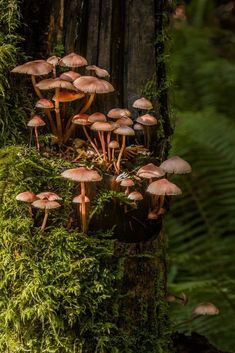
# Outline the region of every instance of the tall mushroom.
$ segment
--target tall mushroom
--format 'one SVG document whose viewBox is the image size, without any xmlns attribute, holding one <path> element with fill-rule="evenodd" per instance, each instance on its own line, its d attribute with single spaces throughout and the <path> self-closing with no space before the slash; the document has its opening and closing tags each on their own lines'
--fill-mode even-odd
<svg viewBox="0 0 235 353">
<path fill-rule="evenodd" d="M 19 201 L 24 202 L 29 204 L 28 208 L 31 219 L 33 215 L 32 210 L 31 204 L 36 200 L 36 196 L 33 192 L 27 191 L 21 193 L 16 196 L 16 200 Z"/>
<path fill-rule="evenodd" d="M 86 196 L 85 191 L 85 183 L 88 182 L 93 182 L 100 181 L 102 178 L 99 173 L 95 170 L 89 169 L 86 167 L 79 167 L 77 168 L 69 169 L 63 172 L 62 172 L 61 176 L 68 179 L 73 181 L 80 182 L 81 184 L 81 190 L 82 204 L 81 211 L 82 227 L 82 231 L 84 234 L 87 230 L 86 214 L 85 199 Z"/>
<path fill-rule="evenodd" d="M 31 119 L 30 120 L 27 125 L 32 128 L 34 128 L 35 134 L 35 138 L 36 146 L 39 152 L 40 148 L 40 147 L 38 135 L 38 127 L 43 126 L 47 125 L 46 124 L 42 118 L 38 115 L 36 115 Z"/>
<path fill-rule="evenodd" d="M 114 131 L 115 134 L 123 136 L 122 137 L 122 145 L 119 154 L 118 159 L 116 164 L 117 170 L 118 173 L 120 171 L 121 159 L 125 149 L 126 145 L 126 136 L 134 136 L 135 134 L 134 130 L 128 126 L 124 125 L 122 126 L 121 126 L 115 130 Z"/>
<path fill-rule="evenodd" d="M 147 148 L 149 148 L 150 140 L 150 127 L 156 125 L 157 123 L 157 119 L 153 116 L 149 114 L 146 114 L 139 117 L 138 117 L 136 121 L 144 126 L 146 133 L 146 139 L 145 143 Z"/>
<path fill-rule="evenodd" d="M 14 73 L 18 73 L 31 75 L 31 79 L 34 90 L 36 94 L 39 98 L 43 98 L 43 97 L 40 91 L 36 85 L 36 76 L 40 76 L 49 74 L 53 69 L 53 65 L 52 65 L 44 60 L 33 60 L 35 61 L 30 61 L 16 67 L 11 71 Z M 49 110 L 45 110 L 45 112 L 49 120 L 51 128 L 53 133 L 56 134 L 56 128 L 50 112 Z"/>
<path fill-rule="evenodd" d="M 44 209 L 45 212 L 44 215 L 43 221 L 41 225 L 41 230 L 44 231 L 47 222 L 49 211 L 49 210 L 54 209 L 61 207 L 61 205 L 56 201 L 50 201 L 46 199 L 42 199 L 44 200 L 37 200 L 32 203 L 32 206 L 39 209 Z"/>
<path fill-rule="evenodd" d="M 54 56 L 50 56 L 52 57 L 49 57 L 46 61 L 52 65 L 53 65 L 53 77 L 56 78 L 56 67 L 58 64 L 60 60 L 60 57 Z"/>
<path fill-rule="evenodd" d="M 106 149 L 105 132 L 107 132 L 107 146 L 109 145 L 111 133 L 114 129 L 114 126 L 108 122 L 96 122 L 91 126 L 91 130 L 99 132 L 98 133 L 101 144 L 103 153 L 103 157 L 104 161 L 107 161 L 107 158 L 106 153 L 107 153 Z M 110 158 L 110 154 L 108 154 L 109 160 Z"/>
</svg>

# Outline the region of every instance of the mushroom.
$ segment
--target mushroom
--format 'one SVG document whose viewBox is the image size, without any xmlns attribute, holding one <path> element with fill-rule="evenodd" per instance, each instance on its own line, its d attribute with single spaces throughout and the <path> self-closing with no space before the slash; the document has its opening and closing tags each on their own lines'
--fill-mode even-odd
<svg viewBox="0 0 235 353">
<path fill-rule="evenodd" d="M 124 108 L 115 108 L 111 109 L 108 113 L 107 116 L 112 119 L 118 119 L 122 117 L 129 117 L 131 116 L 131 112 L 128 109 Z"/>
<path fill-rule="evenodd" d="M 61 176 L 70 180 L 76 181 L 81 183 L 81 190 L 82 204 L 81 211 L 82 227 L 82 231 L 84 234 L 87 230 L 86 214 L 85 199 L 85 183 L 88 182 L 93 182 L 100 181 L 102 178 L 99 173 L 95 170 L 89 169 L 85 167 L 79 167 L 77 168 L 69 169 L 63 172 L 62 172 Z"/>
<path fill-rule="evenodd" d="M 53 96 L 52 100 L 55 101 L 57 98 L 60 103 L 64 103 L 71 102 L 76 100 L 81 99 L 84 97 L 84 94 L 80 92 L 77 92 L 64 90 L 62 91 L 60 91 L 59 94 Z"/>
<path fill-rule="evenodd" d="M 178 156 L 174 156 L 164 161 L 160 166 L 166 173 L 173 174 L 185 174 L 190 173 L 192 172 L 192 168 L 189 163 L 180 157 Z"/>
<path fill-rule="evenodd" d="M 81 76 L 80 74 L 74 71 L 68 71 L 66 72 L 65 72 L 60 75 L 60 79 L 67 81 L 72 82 Z"/>
<path fill-rule="evenodd" d="M 53 192 L 42 192 L 38 194 L 37 193 L 36 197 L 41 200 L 47 199 L 47 200 L 51 201 L 55 201 L 62 200 L 62 198 L 57 194 Z"/>
<path fill-rule="evenodd" d="M 144 126 L 146 132 L 145 137 L 145 143 L 147 148 L 149 148 L 150 140 L 150 127 L 156 125 L 157 123 L 157 119 L 153 116 L 149 114 L 146 114 L 139 117 L 138 117 L 136 121 Z"/>
<path fill-rule="evenodd" d="M 65 56 L 59 61 L 59 65 L 68 67 L 72 68 L 81 67 L 87 65 L 87 60 L 83 57 L 73 52 Z"/>
<path fill-rule="evenodd" d="M 86 130 L 86 125 L 90 125 L 91 124 L 88 120 L 88 117 L 90 117 L 86 114 L 78 114 L 74 116 L 72 122 L 77 125 L 81 125 L 83 129 L 84 133 L 91 145 L 94 149 L 99 157 L 100 155 L 100 154 L 95 144 L 92 140 L 92 139 L 88 133 L 87 128 Z"/>
<path fill-rule="evenodd" d="M 91 66 L 87 66 L 86 69 L 86 70 L 90 71 L 94 71 L 97 76 L 101 78 L 108 77 L 110 76 L 107 70 L 97 67 L 99 66 L 93 65 L 89 65 Z"/>
<path fill-rule="evenodd" d="M 53 65 L 52 65 L 44 60 L 33 60 L 35 61 L 30 61 L 22 65 L 16 67 L 11 71 L 14 73 L 28 74 L 31 75 L 32 84 L 35 92 L 36 94 L 39 98 L 43 98 L 41 93 L 37 86 L 36 85 L 36 76 L 46 75 L 50 73 L 53 69 Z M 56 128 L 50 112 L 49 110 L 45 110 L 45 112 L 49 120 L 51 128 L 53 133 L 56 134 Z"/>
<path fill-rule="evenodd" d="M 121 158 L 125 149 L 126 145 L 126 136 L 134 136 L 135 134 L 134 130 L 128 126 L 124 126 L 126 125 L 120 127 L 115 130 L 114 129 L 114 133 L 118 135 L 122 135 L 122 145 L 119 154 L 118 159 L 116 164 L 117 170 L 118 173 L 120 170 Z"/>
<path fill-rule="evenodd" d="M 53 109 L 54 107 L 54 105 L 52 101 L 44 98 L 42 98 L 38 100 L 35 105 L 36 108 L 47 109 Z"/>
<path fill-rule="evenodd" d="M 47 125 L 46 124 L 42 118 L 38 115 L 35 115 L 28 123 L 27 125 L 30 127 L 34 128 L 35 134 L 35 138 L 36 146 L 39 152 L 40 148 L 40 147 L 38 135 L 38 127 L 43 126 Z"/>
<path fill-rule="evenodd" d="M 164 176 L 165 174 L 164 170 L 159 167 L 156 166 L 152 163 L 150 163 L 140 168 L 137 172 L 137 174 L 139 177 L 149 179 L 149 184 L 151 183 L 153 178 L 160 178 Z"/>
<path fill-rule="evenodd" d="M 142 194 L 138 191 L 134 191 L 132 192 L 128 195 L 128 199 L 129 199 L 135 202 L 135 205 L 137 201 L 139 201 L 143 200 L 143 198 Z"/>
<path fill-rule="evenodd" d="M 104 133 L 107 132 L 107 145 L 109 145 L 111 133 L 114 129 L 114 126 L 108 122 L 96 122 L 91 126 L 91 130 L 97 131 L 98 133 L 102 148 L 104 159 L 104 161 L 107 161 L 106 152 L 106 148 L 105 137 Z M 110 158 L 110 155 L 109 156 Z"/>
<path fill-rule="evenodd" d="M 132 179 L 128 178 L 124 179 L 123 179 L 120 184 L 122 186 L 126 187 L 125 192 L 125 193 L 127 196 L 130 192 L 130 187 L 134 185 L 134 183 Z"/>
<path fill-rule="evenodd" d="M 36 200 L 36 196 L 33 192 L 27 191 L 25 192 L 23 192 L 17 195 L 16 198 L 17 201 L 25 202 L 29 204 L 28 208 L 31 219 L 33 217 L 32 208 L 31 204 Z"/>
<path fill-rule="evenodd" d="M 142 97 L 143 98 L 140 98 L 134 101 L 133 105 L 131 105 L 135 108 L 143 110 L 149 110 L 153 109 L 153 107 L 152 103 L 148 100 L 146 98 Z"/>
<path fill-rule="evenodd" d="M 213 303 L 205 302 L 203 303 L 201 303 L 197 304 L 193 310 L 193 313 L 197 315 L 215 315 L 219 314 L 219 310 Z"/>
<path fill-rule="evenodd" d="M 62 134 L 62 126 L 60 114 L 59 104 L 60 88 L 64 88 L 70 90 L 75 90 L 76 92 L 76 89 L 71 82 L 66 81 L 59 78 L 56 78 L 52 79 L 46 79 L 39 82 L 36 86 L 37 87 L 41 90 L 46 90 L 55 89 L 55 109 L 57 128 L 59 142 L 61 142 Z"/>
<path fill-rule="evenodd" d="M 106 116 L 103 114 L 99 112 L 94 112 L 96 113 L 91 114 L 88 119 L 88 121 L 92 123 L 97 122 L 106 122 Z"/>
<path fill-rule="evenodd" d="M 132 126 L 134 124 L 131 118 L 127 117 L 124 117 L 124 116 L 116 120 L 116 124 L 120 126 L 124 125 L 128 126 Z"/>
<path fill-rule="evenodd" d="M 112 140 L 112 142 L 111 140 L 108 146 L 110 150 L 111 148 L 112 150 L 111 158 L 113 162 L 115 158 L 115 149 L 118 149 L 120 147 L 118 142 L 116 140 Z"/>
<path fill-rule="evenodd" d="M 58 64 L 60 60 L 60 57 L 54 56 L 50 56 L 52 57 L 49 57 L 46 61 L 52 65 L 53 65 L 53 75 L 55 79 L 56 77 L 56 67 Z"/>
<path fill-rule="evenodd" d="M 90 95 L 86 103 L 79 113 L 80 114 L 84 113 L 88 110 L 92 103 L 95 97 L 95 94 L 100 94 L 107 93 L 115 91 L 114 90 L 113 86 L 107 81 L 96 78 L 98 77 L 88 76 L 82 76 L 77 79 L 73 82 L 74 86 L 80 91 L 81 91 Z M 72 122 L 69 120 L 66 128 L 65 141 L 66 142 L 74 131 L 74 126 L 69 124 Z"/>
<path fill-rule="evenodd" d="M 82 200 L 82 196 L 81 194 L 79 195 L 74 197 L 72 201 L 73 203 L 78 204 L 78 215 L 79 213 L 82 214 L 81 210 Z M 85 204 L 89 204 L 90 203 L 90 199 L 86 196 L 85 197 Z M 86 209 L 86 213 L 88 212 Z"/>
<path fill-rule="evenodd" d="M 54 209 L 61 207 L 61 205 L 56 201 L 50 201 L 46 199 L 42 199 L 44 200 L 37 200 L 32 203 L 32 206 L 39 209 L 44 209 L 45 211 L 44 217 L 43 220 L 41 227 L 41 230 L 44 231 L 47 222 L 49 211 L 49 210 Z"/>
</svg>

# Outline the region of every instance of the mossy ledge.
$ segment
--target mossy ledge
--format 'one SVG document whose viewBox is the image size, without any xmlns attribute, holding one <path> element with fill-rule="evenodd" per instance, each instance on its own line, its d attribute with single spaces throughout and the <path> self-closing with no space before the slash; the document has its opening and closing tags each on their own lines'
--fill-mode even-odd
<svg viewBox="0 0 235 353">
<path fill-rule="evenodd" d="M 142 244 L 126 244 L 110 239 L 111 231 L 104 234 L 97 231 L 97 235 L 86 237 L 75 229 L 66 230 L 66 223 L 71 211 L 71 200 L 74 186 L 59 176 L 62 169 L 68 167 L 70 163 L 58 159 L 48 159 L 38 154 L 35 150 L 20 146 L 14 146 L 0 150 L 0 261 L 1 265 L 0 288 L 0 352 L 18 353 L 27 351 L 32 353 L 47 352 L 57 353 L 72 352 L 86 353 L 103 352 L 115 353 L 119 352 L 166 353 L 169 340 L 169 331 L 167 315 L 167 305 L 165 301 L 165 238 L 161 235 L 153 241 Z M 34 222 L 28 217 L 27 206 L 14 200 L 17 193 L 30 189 L 36 192 L 50 189 L 59 193 L 63 198 L 63 207 L 50 214 L 50 223 L 43 234 L 39 227 L 42 216 L 41 212 L 34 212 Z"/>
</svg>

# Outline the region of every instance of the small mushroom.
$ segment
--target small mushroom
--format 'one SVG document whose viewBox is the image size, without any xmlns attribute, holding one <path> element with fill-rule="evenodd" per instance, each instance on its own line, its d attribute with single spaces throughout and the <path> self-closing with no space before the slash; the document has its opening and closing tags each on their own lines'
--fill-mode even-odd
<svg viewBox="0 0 235 353">
<path fill-rule="evenodd" d="M 82 196 L 81 194 L 79 195 L 74 197 L 72 201 L 74 203 L 78 205 L 78 214 L 82 214 L 81 210 L 82 204 Z M 86 196 L 85 197 L 85 204 L 89 205 L 88 204 L 90 203 L 90 199 Z M 88 213 L 88 211 L 86 208 L 86 213 Z"/>
<path fill-rule="evenodd" d="M 185 174 L 190 173 L 192 172 L 192 168 L 189 163 L 180 157 L 178 156 L 174 156 L 164 161 L 160 166 L 166 173 L 173 174 Z"/>
<path fill-rule="evenodd" d="M 72 53 L 69 54 L 65 56 L 59 61 L 59 65 L 68 67 L 73 68 L 85 66 L 87 65 L 87 61 L 85 58 L 78 54 L 72 52 Z"/>
<path fill-rule="evenodd" d="M 91 126 L 91 130 L 97 131 L 98 133 L 102 148 L 104 161 L 107 161 L 107 157 L 106 155 L 107 153 L 106 148 L 106 144 L 105 140 L 108 140 L 107 141 L 107 146 L 108 146 L 110 141 L 111 133 L 114 129 L 114 126 L 108 122 L 96 122 Z M 107 134 L 107 138 L 105 139 L 105 131 Z M 110 157 L 110 155 L 108 152 L 108 157 Z"/>
<path fill-rule="evenodd" d="M 54 105 L 52 101 L 44 98 L 42 98 L 38 100 L 35 105 L 36 108 L 47 109 L 53 109 L 54 107 Z"/>
<path fill-rule="evenodd" d="M 41 227 L 41 230 L 44 231 L 47 222 L 49 211 L 49 210 L 54 209 L 61 207 L 61 205 L 56 201 L 50 201 L 46 199 L 42 199 L 44 200 L 37 200 L 32 203 L 32 206 L 39 209 L 44 209 L 45 211 L 44 217 L 43 220 Z"/>
<path fill-rule="evenodd" d="M 107 120 L 105 115 L 99 112 L 96 112 L 92 114 L 88 117 L 88 121 L 92 123 L 99 122 L 106 122 L 106 120 Z"/>
<path fill-rule="evenodd" d="M 66 72 L 65 72 L 60 75 L 60 79 L 67 81 L 72 82 L 81 76 L 80 74 L 74 71 L 68 71 Z"/>
<path fill-rule="evenodd" d="M 111 109 L 108 113 L 107 116 L 112 119 L 118 119 L 122 117 L 129 117 L 131 116 L 131 112 L 128 109 L 124 108 L 115 108 Z"/>
<path fill-rule="evenodd" d="M 50 56 L 52 57 L 49 57 L 46 61 L 52 65 L 53 65 L 53 75 L 55 79 L 56 76 L 56 67 L 58 64 L 60 60 L 60 57 L 54 56 Z"/>
<path fill-rule="evenodd" d="M 89 169 L 85 167 L 79 167 L 77 168 L 69 169 L 63 172 L 62 172 L 61 176 L 68 179 L 73 181 L 80 182 L 81 184 L 81 189 L 82 205 L 81 209 L 82 229 L 82 230 L 84 234 L 87 230 L 87 224 L 86 220 L 87 216 L 86 214 L 85 199 L 86 196 L 85 191 L 85 183 L 88 182 L 93 182 L 100 181 L 102 178 L 99 173 L 95 170 Z"/>
<path fill-rule="evenodd" d="M 55 201 L 62 200 L 62 198 L 57 194 L 53 192 L 42 192 L 38 194 L 37 193 L 36 197 L 41 200 L 45 200 L 44 199 L 51 201 Z"/>
<path fill-rule="evenodd" d="M 97 67 L 99 66 L 93 65 L 89 65 L 91 66 L 87 66 L 86 69 L 86 70 L 90 71 L 94 71 L 97 76 L 101 78 L 108 77 L 110 76 L 107 70 Z"/>
<path fill-rule="evenodd" d="M 16 200 L 19 201 L 24 202 L 29 204 L 28 207 L 29 212 L 31 219 L 33 215 L 32 210 L 31 204 L 36 200 L 36 195 L 32 192 L 28 191 L 20 193 L 16 196 Z"/>
<path fill-rule="evenodd" d="M 120 170 L 121 158 L 124 152 L 126 145 L 126 136 L 134 136 L 135 134 L 134 130 L 128 126 L 124 126 L 126 125 L 120 127 L 115 130 L 114 131 L 115 134 L 123 136 L 122 137 L 122 145 L 119 154 L 118 159 L 116 164 L 117 170 L 118 174 Z"/>
<path fill-rule="evenodd" d="M 193 313 L 197 315 L 217 315 L 219 314 L 219 310 L 213 303 L 205 302 L 204 303 L 200 303 L 194 307 L 196 308 L 193 309 Z"/>
<path fill-rule="evenodd" d="M 146 98 L 142 97 L 143 98 L 140 98 L 134 101 L 133 105 L 131 105 L 135 108 L 143 110 L 149 110 L 153 109 L 153 107 L 152 103 L 148 100 Z"/>
<path fill-rule="evenodd" d="M 132 179 L 128 178 L 124 179 L 123 179 L 120 184 L 122 186 L 126 187 L 125 192 L 126 195 L 129 195 L 130 191 L 130 187 L 135 185 L 134 184 L 134 183 Z"/>
<path fill-rule="evenodd" d="M 27 125 L 32 128 L 34 128 L 35 133 L 35 137 L 36 145 L 39 152 L 40 148 L 40 147 L 38 135 L 38 127 L 43 126 L 47 125 L 46 124 L 42 118 L 38 115 L 35 115 L 28 123 Z"/>
<path fill-rule="evenodd" d="M 138 117 L 136 121 L 144 126 L 146 133 L 146 139 L 145 143 L 147 148 L 149 148 L 150 140 L 150 127 L 156 125 L 157 123 L 157 119 L 153 116 L 149 114 L 146 114 L 139 117 Z"/>
<path fill-rule="evenodd" d="M 140 168 L 137 172 L 137 174 L 139 177 L 149 179 L 149 183 L 151 183 L 153 178 L 160 178 L 164 176 L 165 174 L 164 170 L 159 167 L 156 166 L 152 163 L 150 163 Z"/>
<path fill-rule="evenodd" d="M 134 191 L 132 192 L 128 195 L 128 199 L 129 199 L 135 202 L 136 204 L 138 200 L 139 201 L 143 200 L 143 198 L 142 194 L 138 191 Z"/>
</svg>

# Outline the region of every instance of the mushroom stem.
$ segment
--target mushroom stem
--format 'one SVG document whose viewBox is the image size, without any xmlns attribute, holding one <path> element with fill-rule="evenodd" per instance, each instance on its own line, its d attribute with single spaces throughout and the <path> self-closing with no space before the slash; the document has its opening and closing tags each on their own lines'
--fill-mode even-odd
<svg viewBox="0 0 235 353">
<path fill-rule="evenodd" d="M 126 137 L 127 136 L 123 135 L 122 144 L 119 154 L 116 166 L 117 166 L 117 170 L 119 173 L 120 169 L 121 158 L 125 148 L 126 142 Z"/>
<path fill-rule="evenodd" d="M 48 209 L 45 209 L 45 212 L 43 221 L 41 227 L 41 231 L 43 232 L 45 228 L 47 221 L 49 212 Z"/>
<path fill-rule="evenodd" d="M 56 67 L 57 66 L 53 65 L 53 78 L 56 78 Z"/>
<path fill-rule="evenodd" d="M 56 135 L 57 133 L 55 125 L 53 120 L 49 109 L 44 109 L 44 111 L 47 116 L 51 127 L 52 133 Z M 43 98 L 43 97 L 40 90 L 36 87 L 36 79 L 34 75 L 31 75 L 31 79 L 34 90 L 36 94 L 40 99 Z"/>
<path fill-rule="evenodd" d="M 87 138 L 91 145 L 94 149 L 98 156 L 100 156 L 100 154 L 96 146 L 92 140 L 92 139 L 88 133 L 86 128 L 87 127 L 83 126 L 83 130 Z"/>
<path fill-rule="evenodd" d="M 107 161 L 106 152 L 105 142 L 104 133 L 105 132 L 101 131 L 101 134 L 102 148 L 104 156 L 104 161 Z"/>
<path fill-rule="evenodd" d="M 159 199 L 159 209 L 163 207 L 164 203 L 165 197 L 164 195 L 161 195 Z"/>
<path fill-rule="evenodd" d="M 38 152 L 40 149 L 40 147 L 38 135 L 38 128 L 39 127 L 35 126 L 35 139 L 36 145 Z"/>
<path fill-rule="evenodd" d="M 66 143 L 74 131 L 75 129 L 75 125 L 71 123 L 72 119 L 73 118 L 69 119 L 68 123 L 66 127 L 66 131 L 67 130 L 64 136 L 64 142 Z M 93 101 L 95 97 L 95 93 L 92 93 L 84 106 L 78 114 L 84 114 L 90 107 L 93 102 Z"/>
<path fill-rule="evenodd" d="M 82 228 L 82 232 L 85 233 L 86 231 L 86 215 L 85 198 L 85 182 L 81 182 L 81 195 L 82 197 L 81 212 Z"/>
<path fill-rule="evenodd" d="M 32 207 L 31 204 L 29 204 L 28 209 L 30 217 L 30 218 L 34 218 L 33 217 Z"/>
<path fill-rule="evenodd" d="M 62 132 L 62 126 L 60 114 L 59 103 L 59 94 L 60 90 L 61 89 L 57 88 L 55 90 L 55 106 L 56 120 L 58 135 L 59 142 L 61 142 Z"/>
<path fill-rule="evenodd" d="M 33 131 L 31 127 L 30 131 L 30 135 L 29 144 L 30 149 L 31 148 L 32 142 L 32 135 Z"/>
<path fill-rule="evenodd" d="M 108 132 L 107 136 L 107 140 L 108 152 L 108 161 L 111 161 L 111 151 L 109 145 L 111 137 L 111 132 L 112 131 Z"/>
<path fill-rule="evenodd" d="M 150 142 L 150 129 L 148 125 L 146 128 L 146 141 L 147 139 L 146 143 L 146 147 L 149 148 Z"/>
</svg>

